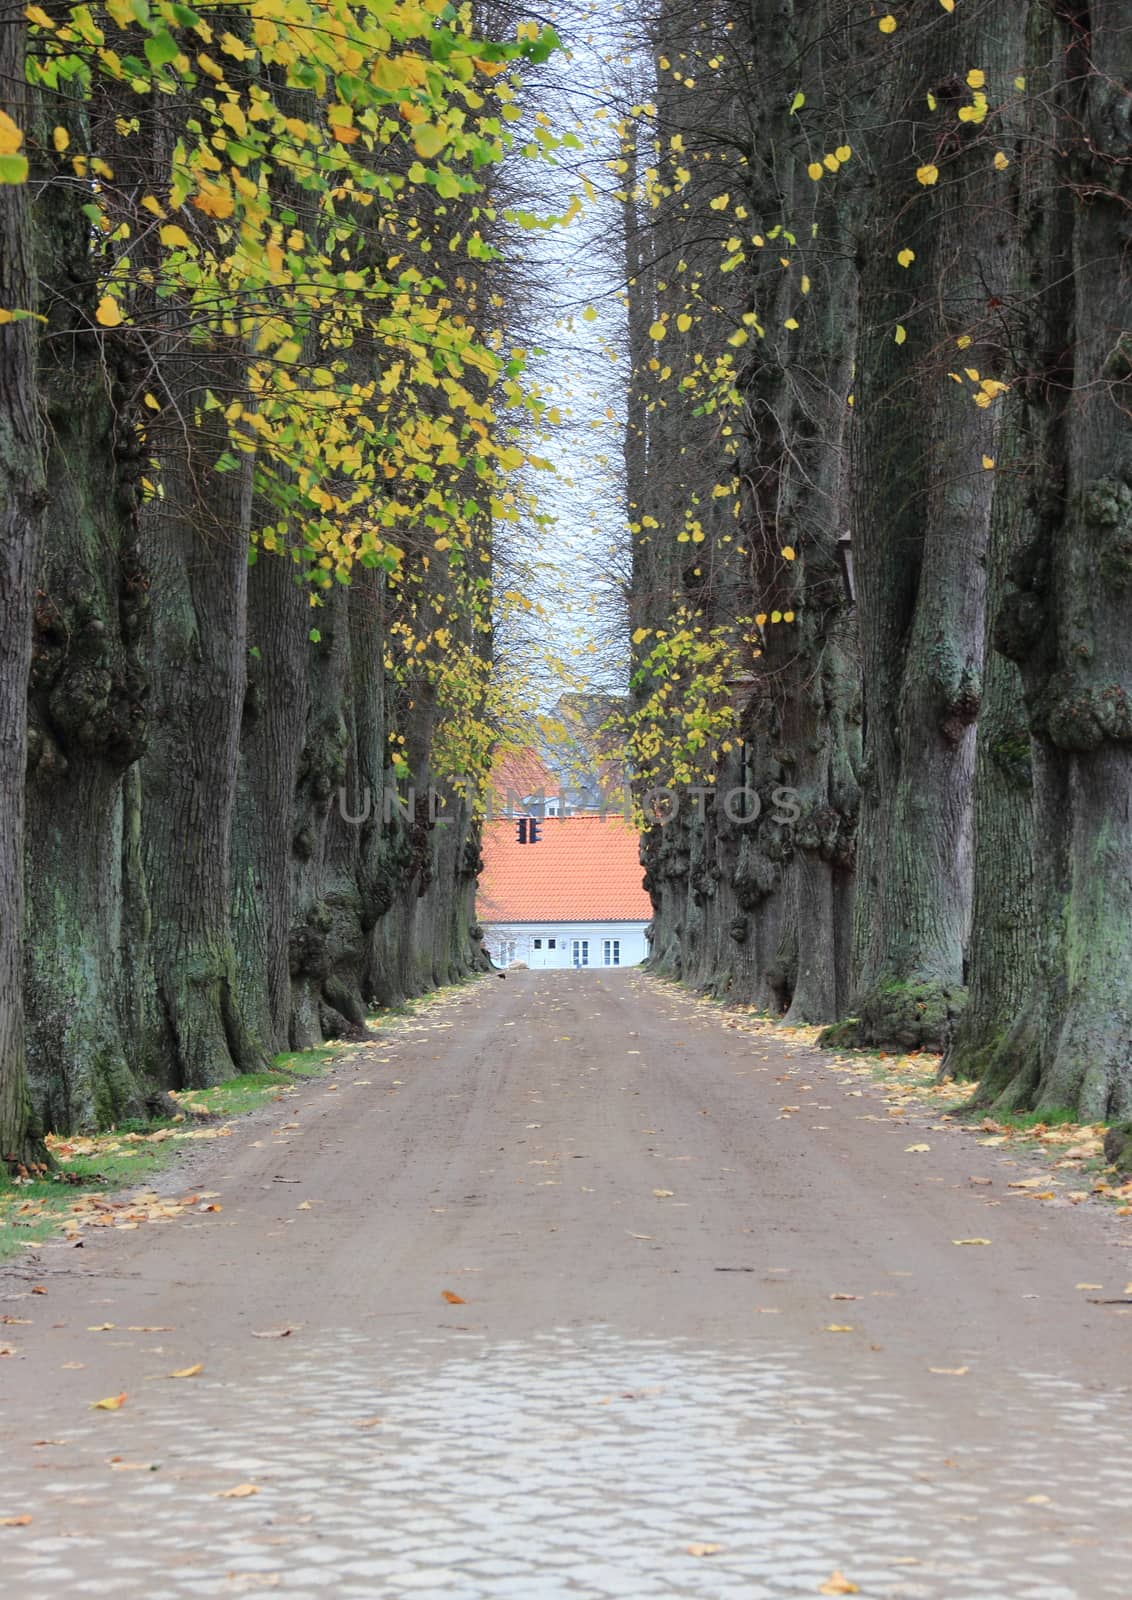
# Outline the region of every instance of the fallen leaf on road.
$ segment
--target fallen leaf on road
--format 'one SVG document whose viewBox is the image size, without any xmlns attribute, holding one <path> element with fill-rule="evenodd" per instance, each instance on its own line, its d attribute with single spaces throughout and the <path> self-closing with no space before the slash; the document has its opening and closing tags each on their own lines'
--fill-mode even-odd
<svg viewBox="0 0 1132 1600">
<path fill-rule="evenodd" d="M 286 1327 L 278 1330 L 253 1331 L 252 1336 L 261 1339 L 269 1339 L 284 1338 L 290 1336 L 293 1331 L 291 1327 Z"/>
<path fill-rule="evenodd" d="M 1103 1288 L 1103 1284 L 1097 1283 L 1086 1283 L 1082 1282 L 1075 1285 L 1076 1290 L 1099 1290 Z"/>
<path fill-rule="evenodd" d="M 16 1527 L 29 1526 L 33 1521 L 31 1514 L 22 1514 L 16 1516 L 0 1518 L 0 1527 Z"/>
<path fill-rule="evenodd" d="M 204 1368 L 204 1363 L 199 1363 L 188 1367 L 171 1372 L 168 1377 L 179 1379 L 193 1378 L 203 1372 Z"/>
<path fill-rule="evenodd" d="M 854 1331 L 853 1325 L 835 1324 L 828 1324 L 824 1330 L 833 1333 L 846 1333 Z"/>
<path fill-rule="evenodd" d="M 835 1571 L 826 1582 L 820 1586 L 819 1592 L 823 1595 L 834 1596 L 860 1593 L 859 1586 L 848 1579 L 839 1571 Z"/>
<path fill-rule="evenodd" d="M 462 1305 L 467 1303 L 460 1295 L 445 1289 L 442 1293 L 442 1298 L 448 1303 L 454 1305 Z"/>
<path fill-rule="evenodd" d="M 174 1325 L 129 1325 L 127 1331 L 147 1333 L 170 1331 L 175 1331 Z"/>
<path fill-rule="evenodd" d="M 30 1293 L 34 1295 L 46 1296 L 48 1292 L 47 1288 L 42 1285 L 37 1285 L 32 1287 Z"/>
<path fill-rule="evenodd" d="M 306 1211 L 312 1209 L 312 1205 L 310 1201 L 303 1201 L 298 1205 L 297 1209 Z"/>
<path fill-rule="evenodd" d="M 719 1553 L 722 1547 L 718 1544 L 710 1543 L 692 1543 L 686 1547 L 686 1554 L 697 1557 L 707 1557 Z"/>
<path fill-rule="evenodd" d="M 95 1332 L 108 1331 L 115 1329 L 115 1325 L 107 1322 L 100 1325 L 89 1325 L 87 1331 Z"/>
<path fill-rule="evenodd" d="M 362 1429 L 368 1429 L 376 1427 L 383 1423 L 383 1418 L 375 1417 L 359 1421 L 353 1425 Z"/>
<path fill-rule="evenodd" d="M 952 1375 L 959 1376 L 966 1375 L 970 1370 L 968 1366 L 963 1366 L 954 1368 L 932 1367 L 928 1369 L 931 1373 L 939 1375 Z"/>
<path fill-rule="evenodd" d="M 654 1197 L 661 1198 L 668 1198 L 674 1196 L 674 1191 L 667 1189 L 658 1189 L 660 1188 L 652 1190 Z"/>
<path fill-rule="evenodd" d="M 637 1233 L 629 1233 L 628 1236 L 634 1239 L 641 1240 L 651 1240 L 654 1236 Z M 718 1270 L 725 1270 L 723 1269 L 715 1269 Z"/>
<path fill-rule="evenodd" d="M 854 1294 L 839 1292 L 835 1292 L 830 1295 L 830 1299 L 834 1301 L 854 1301 L 859 1299 L 860 1297 Z"/>
<path fill-rule="evenodd" d="M 1050 1504 L 1050 1497 L 1043 1494 L 1039 1494 L 1027 1497 L 1024 1503 L 1030 1504 L 1041 1505 Z"/>
<path fill-rule="evenodd" d="M 104 1398 L 92 1403 L 92 1408 L 113 1411 L 120 1409 L 127 1399 L 127 1394 L 124 1390 L 118 1396 Z"/>
<path fill-rule="evenodd" d="M 218 1492 L 214 1497 L 240 1499 L 253 1496 L 259 1493 L 258 1486 L 248 1483 L 244 1483 L 227 1490 Z"/>
<path fill-rule="evenodd" d="M 931 1147 L 928 1143 L 919 1143 L 905 1147 L 905 1153 L 921 1153 L 930 1151 Z"/>
<path fill-rule="evenodd" d="M 964 1239 L 956 1239 L 952 1241 L 954 1245 L 961 1246 L 985 1246 L 991 1243 L 990 1239 L 980 1238 L 966 1238 Z"/>
<path fill-rule="evenodd" d="M 993 1186 L 993 1180 L 989 1178 L 972 1176 L 968 1180 L 971 1184 L 979 1186 Z"/>
</svg>

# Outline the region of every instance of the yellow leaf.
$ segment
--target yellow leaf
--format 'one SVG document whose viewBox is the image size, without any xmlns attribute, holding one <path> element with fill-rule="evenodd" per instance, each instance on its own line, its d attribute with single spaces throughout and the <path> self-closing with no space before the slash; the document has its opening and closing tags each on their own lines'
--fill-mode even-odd
<svg viewBox="0 0 1132 1600">
<path fill-rule="evenodd" d="M 824 1330 L 833 1333 L 847 1333 L 855 1330 L 853 1325 L 839 1324 L 828 1324 Z"/>
<path fill-rule="evenodd" d="M 907 336 L 905 326 L 897 324 L 894 336 L 895 341 L 898 345 L 902 345 L 906 340 Z"/>
<path fill-rule="evenodd" d="M 911 249 L 906 247 L 898 252 L 897 259 L 899 264 L 904 268 L 908 268 L 915 259 L 915 252 Z"/>
<path fill-rule="evenodd" d="M 892 34 L 897 29 L 897 22 L 894 16 L 889 14 L 879 20 L 878 25 L 879 30 L 885 34 Z"/>
<path fill-rule="evenodd" d="M 995 458 L 985 453 L 982 457 L 982 465 L 985 470 L 992 470 L 995 466 Z"/>
<path fill-rule="evenodd" d="M 652 1190 L 654 1197 L 661 1198 L 666 1198 L 673 1197 L 674 1191 L 667 1189 L 658 1189 L 660 1188 Z"/>
<path fill-rule="evenodd" d="M 127 1395 L 125 1390 L 116 1396 L 102 1399 L 92 1403 L 92 1408 L 113 1411 L 120 1409 L 127 1399 Z"/>
<path fill-rule="evenodd" d="M 939 170 L 934 164 L 928 163 L 917 168 L 916 177 L 919 183 L 924 186 L 933 186 L 937 182 L 939 175 Z"/>
<path fill-rule="evenodd" d="M 39 5 L 29 5 L 25 11 L 25 15 L 29 21 L 38 26 L 53 29 L 58 25 Z"/>
<path fill-rule="evenodd" d="M 168 247 L 179 247 L 192 248 L 192 242 L 186 232 L 179 226 L 175 224 L 167 224 L 159 230 L 160 242 Z"/>
<path fill-rule="evenodd" d="M 977 69 L 973 69 L 966 75 L 966 82 L 969 87 L 973 89 L 982 89 L 985 85 L 986 80 L 984 71 Z"/>
<path fill-rule="evenodd" d="M 677 316 L 676 323 L 678 330 L 682 333 L 689 331 L 692 326 L 692 318 L 688 313 L 683 313 Z"/>
<path fill-rule="evenodd" d="M 230 1489 L 218 1492 L 215 1497 L 239 1499 L 246 1498 L 258 1494 L 259 1490 L 258 1486 L 248 1483 L 244 1483 Z"/>
<path fill-rule="evenodd" d="M 33 1520 L 32 1515 L 26 1514 L 0 1518 L 0 1526 L 5 1527 L 16 1527 L 27 1526 L 31 1524 Z"/>
<path fill-rule="evenodd" d="M 845 1577 L 839 1570 L 835 1570 L 827 1581 L 820 1586 L 819 1592 L 826 1596 L 836 1596 L 860 1593 L 859 1586 Z"/>
<path fill-rule="evenodd" d="M 792 623 L 795 619 L 795 613 L 789 610 L 782 613 L 783 622 Z"/>
<path fill-rule="evenodd" d="M 464 1298 L 453 1292 L 445 1289 L 442 1293 L 442 1297 L 448 1304 L 455 1305 L 461 1305 L 466 1304 Z"/>
<path fill-rule="evenodd" d="M 1008 158 L 1003 151 L 998 151 L 994 158 L 993 164 L 997 171 L 1004 171 L 1009 167 L 1010 163 Z"/>
<path fill-rule="evenodd" d="M 813 181 L 818 181 L 823 177 L 825 169 L 820 162 L 811 162 L 807 168 L 808 175 Z"/>
<path fill-rule="evenodd" d="M 13 154 L 18 150 L 23 141 L 23 133 L 9 115 L 0 109 L 0 156 Z"/>
<path fill-rule="evenodd" d="M 198 1363 L 192 1366 L 174 1371 L 169 1374 L 170 1378 L 181 1379 L 191 1378 L 198 1375 L 204 1371 L 204 1363 Z"/>
<path fill-rule="evenodd" d="M 413 140 L 415 151 L 424 159 L 429 159 L 439 154 L 446 144 L 448 136 L 444 129 L 434 124 L 425 123 L 414 129 Z"/>
<path fill-rule="evenodd" d="M 650 635 L 651 630 L 643 627 L 639 627 L 632 633 L 632 642 L 638 645 L 644 641 Z"/>
<path fill-rule="evenodd" d="M 930 1151 L 931 1147 L 928 1143 L 920 1143 L 911 1145 L 905 1148 L 906 1153 L 920 1153 Z"/>
<path fill-rule="evenodd" d="M 664 339 L 666 335 L 666 327 L 663 321 L 657 320 L 652 323 L 649 330 L 649 337 L 654 341 L 659 341 Z"/>
<path fill-rule="evenodd" d="M 949 13 L 954 12 L 955 0 L 940 0 L 940 3 L 945 10 Z"/>
<path fill-rule="evenodd" d="M 686 1547 L 686 1553 L 695 1557 L 708 1557 L 720 1552 L 723 1546 L 713 1543 L 692 1543 Z"/>
<path fill-rule="evenodd" d="M 931 1373 L 938 1375 L 950 1375 L 959 1376 L 966 1375 L 970 1370 L 968 1366 L 954 1368 L 932 1367 L 928 1369 Z"/>
<path fill-rule="evenodd" d="M 120 305 L 113 297 L 107 294 L 100 299 L 95 315 L 96 321 L 104 327 L 112 328 L 120 325 L 123 320 L 123 316 Z"/>
<path fill-rule="evenodd" d="M 54 148 L 57 153 L 61 153 L 67 149 L 70 141 L 70 135 L 67 129 L 61 126 L 56 126 L 53 131 L 52 139 Z"/>
<path fill-rule="evenodd" d="M 985 1246 L 991 1243 L 990 1239 L 974 1237 L 976 1238 L 970 1238 L 956 1239 L 952 1241 L 954 1245 L 961 1246 Z"/>
<path fill-rule="evenodd" d="M 796 552 L 793 546 L 788 546 L 782 548 L 781 553 L 785 560 L 791 562 L 796 559 Z"/>
<path fill-rule="evenodd" d="M 588 322 L 592 322 L 596 320 L 598 316 L 598 312 L 594 307 L 590 306 L 585 309 L 582 314 L 583 320 Z"/>
</svg>

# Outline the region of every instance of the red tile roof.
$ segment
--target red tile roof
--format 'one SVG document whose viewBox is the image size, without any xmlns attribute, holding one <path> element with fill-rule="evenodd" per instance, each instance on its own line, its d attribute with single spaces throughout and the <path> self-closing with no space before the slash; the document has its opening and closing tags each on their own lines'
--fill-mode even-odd
<svg viewBox="0 0 1132 1600">
<path fill-rule="evenodd" d="M 483 844 L 484 867 L 477 898 L 477 918 L 485 924 L 509 922 L 650 921 L 653 912 L 650 900 L 642 885 L 643 871 L 639 859 L 639 835 L 619 817 L 579 816 L 541 820 L 541 839 L 536 845 L 519 845 L 514 819 L 493 821 L 484 825 Z"/>
</svg>

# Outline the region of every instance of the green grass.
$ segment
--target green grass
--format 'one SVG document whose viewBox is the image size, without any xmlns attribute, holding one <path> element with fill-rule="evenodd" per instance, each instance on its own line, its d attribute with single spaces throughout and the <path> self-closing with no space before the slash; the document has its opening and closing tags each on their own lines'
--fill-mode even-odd
<svg viewBox="0 0 1132 1600">
<path fill-rule="evenodd" d="M 261 1071 L 236 1077 L 209 1089 L 183 1092 L 176 1097 L 188 1112 L 206 1113 L 205 1117 L 186 1115 L 183 1121 L 167 1117 L 146 1121 L 131 1119 L 101 1134 L 50 1139 L 58 1172 L 47 1178 L 17 1185 L 0 1171 L 0 1261 L 20 1255 L 26 1246 L 42 1242 L 60 1229 L 77 1200 L 94 1194 L 104 1198 L 145 1187 L 148 1180 L 170 1167 L 193 1140 L 186 1135 L 222 1125 L 290 1094 L 302 1082 L 318 1078 L 335 1059 L 358 1046 L 348 1041 L 334 1041 L 307 1051 L 280 1053 Z M 381 1046 L 383 1034 L 395 1031 L 398 1020 L 417 1017 L 446 996 L 481 979 L 477 973 L 457 984 L 372 1013 L 367 1020 L 375 1036 L 368 1044 Z"/>
<path fill-rule="evenodd" d="M 297 1083 L 320 1076 L 344 1047 L 331 1043 L 305 1052 L 291 1052 L 276 1056 L 268 1069 L 234 1078 L 210 1089 L 186 1092 L 177 1097 L 187 1110 L 206 1113 L 205 1119 L 187 1115 L 183 1122 L 167 1117 L 145 1122 L 133 1118 L 106 1132 L 90 1136 L 62 1137 L 51 1141 L 58 1172 L 47 1178 L 17 1185 L 0 1172 L 0 1261 L 20 1255 L 26 1246 L 44 1241 L 60 1228 L 78 1198 L 95 1193 L 105 1196 L 142 1187 L 154 1176 L 170 1167 L 192 1141 L 184 1137 L 197 1129 L 222 1125 L 292 1091 Z"/>
</svg>

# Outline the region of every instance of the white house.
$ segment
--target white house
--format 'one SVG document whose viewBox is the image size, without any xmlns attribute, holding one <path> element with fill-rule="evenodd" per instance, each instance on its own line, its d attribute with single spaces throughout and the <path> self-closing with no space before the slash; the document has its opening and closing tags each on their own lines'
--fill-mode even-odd
<svg viewBox="0 0 1132 1600">
<path fill-rule="evenodd" d="M 529 842 L 530 826 L 513 817 L 485 825 L 483 843 L 484 868 L 477 897 L 477 912 L 492 959 L 502 967 L 519 961 L 532 968 L 628 967 L 638 965 L 649 954 L 645 930 L 652 916 L 651 902 L 643 887 L 638 835 L 618 816 L 545 817 L 538 822 L 536 842 Z"/>
</svg>

